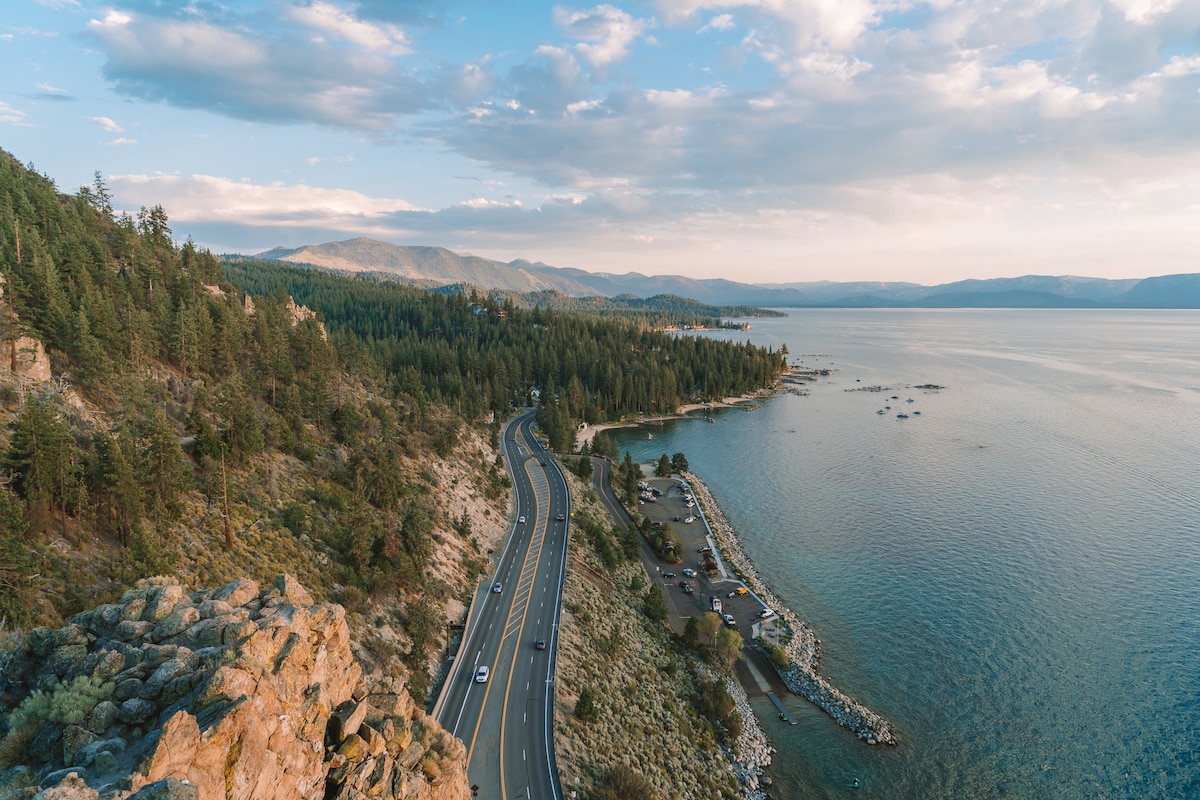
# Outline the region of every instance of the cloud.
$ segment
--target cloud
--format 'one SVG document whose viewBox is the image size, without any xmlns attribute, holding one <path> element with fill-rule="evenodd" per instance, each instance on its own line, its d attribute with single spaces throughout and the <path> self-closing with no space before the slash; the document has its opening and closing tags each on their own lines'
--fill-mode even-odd
<svg viewBox="0 0 1200 800">
<path fill-rule="evenodd" d="M 14 108 L 3 101 L 0 101 L 0 124 L 23 125 L 26 114 L 18 109 Z"/>
<path fill-rule="evenodd" d="M 115 146 L 133 145 L 137 144 L 137 139 L 124 137 L 120 137 L 109 142 L 110 145 Z"/>
<path fill-rule="evenodd" d="M 736 27 L 731 14 L 720 14 L 714 16 L 704 25 L 698 29 L 699 34 L 711 31 L 728 31 Z"/>
<path fill-rule="evenodd" d="M 356 191 L 277 182 L 261 184 L 218 176 L 196 174 L 188 176 L 156 173 L 113 175 L 109 177 L 109 184 L 122 203 L 133 207 L 159 202 L 170 209 L 173 218 L 191 223 L 233 223 L 272 228 L 281 228 L 320 224 L 355 231 L 378 230 L 379 221 L 398 212 L 417 211 L 413 205 L 402 199 L 372 197 Z"/>
<path fill-rule="evenodd" d="M 636 19 L 626 12 L 610 5 L 605 4 L 586 10 L 570 10 L 561 6 L 555 6 L 554 15 L 556 24 L 570 36 L 581 41 L 573 47 L 574 51 L 595 67 L 605 67 L 624 60 L 631 44 L 643 35 L 648 26 L 647 22 Z"/>
<path fill-rule="evenodd" d="M 410 52 L 409 40 L 400 28 L 391 24 L 375 25 L 358 19 L 348 12 L 332 4 L 316 0 L 309 5 L 293 6 L 288 11 L 290 17 L 305 26 L 331 37 L 368 50 L 392 56 L 404 55 Z"/>
<path fill-rule="evenodd" d="M 238 19 L 207 18 L 200 12 L 176 17 L 109 9 L 104 17 L 90 20 L 86 30 L 108 58 L 102 71 L 120 94 L 146 100 L 159 101 L 186 108 L 201 108 L 238 119 L 282 123 L 310 122 L 330 127 L 373 131 L 386 136 L 400 117 L 434 107 L 434 101 L 425 85 L 402 69 L 394 59 L 409 47 L 403 33 L 393 26 L 367 24 L 328 3 L 317 3 L 294 10 L 278 22 L 280 28 L 268 31 Z"/>
<path fill-rule="evenodd" d="M 124 132 L 124 129 L 113 120 L 107 117 L 92 117 L 91 119 L 104 130 L 108 132 L 114 132 L 119 133 Z"/>
</svg>

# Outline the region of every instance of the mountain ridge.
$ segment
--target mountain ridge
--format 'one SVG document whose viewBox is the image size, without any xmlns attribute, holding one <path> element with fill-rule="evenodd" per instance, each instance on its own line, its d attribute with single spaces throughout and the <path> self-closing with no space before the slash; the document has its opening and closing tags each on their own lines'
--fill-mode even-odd
<svg viewBox="0 0 1200 800">
<path fill-rule="evenodd" d="M 1111 279 L 1076 276 L 1029 275 L 1012 278 L 968 279 L 932 286 L 900 281 L 744 283 L 722 278 L 699 279 L 680 275 L 646 275 L 632 271 L 624 273 L 594 272 L 521 259 L 503 262 L 434 246 L 402 246 L 362 237 L 294 248 L 279 247 L 247 257 L 352 273 L 366 272 L 425 285 L 467 284 L 487 289 L 526 293 L 552 291 L 575 297 L 632 295 L 641 298 L 659 295 L 677 295 L 713 305 L 743 305 L 773 307 L 982 308 L 1200 308 L 1200 274 L 1179 274 L 1147 278 Z"/>
</svg>

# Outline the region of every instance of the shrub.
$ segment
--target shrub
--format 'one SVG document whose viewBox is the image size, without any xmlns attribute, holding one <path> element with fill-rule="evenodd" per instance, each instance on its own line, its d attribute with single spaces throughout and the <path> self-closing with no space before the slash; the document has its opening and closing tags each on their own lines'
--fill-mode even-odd
<svg viewBox="0 0 1200 800">
<path fill-rule="evenodd" d="M 574 713 L 576 717 L 585 722 L 596 722 L 599 718 L 599 711 L 596 705 L 594 691 L 589 687 L 585 687 L 580 693 L 579 697 L 575 706 Z"/>
<path fill-rule="evenodd" d="M 30 695 L 9 715 L 8 723 L 11 730 L 33 729 L 46 720 L 68 724 L 80 724 L 98 703 L 111 697 L 116 685 L 91 676 L 79 676 L 54 688 L 52 692 L 36 691 Z"/>
</svg>

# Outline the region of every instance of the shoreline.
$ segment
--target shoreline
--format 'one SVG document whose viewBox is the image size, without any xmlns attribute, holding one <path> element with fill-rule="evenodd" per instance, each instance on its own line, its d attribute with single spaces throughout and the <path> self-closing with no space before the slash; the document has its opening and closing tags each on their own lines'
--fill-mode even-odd
<svg viewBox="0 0 1200 800">
<path fill-rule="evenodd" d="M 590 444 L 596 435 L 607 430 L 626 428 L 633 428 L 661 423 L 672 420 L 689 419 L 693 412 L 705 410 L 738 408 L 773 395 L 775 390 L 762 390 L 757 393 L 725 398 L 720 401 L 714 401 L 681 405 L 675 413 L 632 419 L 625 419 L 615 422 L 598 423 L 576 431 L 575 440 L 575 448 L 582 448 L 585 443 Z"/>
<path fill-rule="evenodd" d="M 775 669 L 792 692 L 808 700 L 869 745 L 897 745 L 893 726 L 881 716 L 848 696 L 819 674 L 819 645 L 814 631 L 769 589 L 746 554 L 742 544 L 708 488 L 698 476 L 688 471 L 684 475 L 704 509 L 710 529 L 727 561 L 749 587 L 772 607 L 790 626 L 792 637 L 783 648 L 789 659 L 789 668 L 785 671 Z"/>
</svg>

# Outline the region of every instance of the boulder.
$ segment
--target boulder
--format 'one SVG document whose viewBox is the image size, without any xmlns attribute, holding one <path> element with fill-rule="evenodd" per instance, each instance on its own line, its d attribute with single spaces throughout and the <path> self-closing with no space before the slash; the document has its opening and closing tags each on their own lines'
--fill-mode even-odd
<svg viewBox="0 0 1200 800">
<path fill-rule="evenodd" d="M 77 772 L 70 772 L 56 785 L 41 792 L 34 796 L 34 800 L 98 800 L 99 795 L 97 791 L 89 787 Z"/>
<path fill-rule="evenodd" d="M 198 788 L 185 781 L 181 781 L 174 778 L 167 778 L 147 785 L 128 797 L 127 800 L 198 800 L 199 796 Z"/>
<path fill-rule="evenodd" d="M 147 606 L 142 616 L 142 620 L 156 623 L 170 615 L 177 605 L 185 600 L 183 589 L 177 585 L 167 585 L 159 587 L 148 600 Z"/>
<path fill-rule="evenodd" d="M 259 583 L 247 578 L 239 578 L 216 590 L 212 596 L 213 600 L 223 601 L 234 607 L 242 606 L 259 595 Z"/>
<path fill-rule="evenodd" d="M 176 607 L 172 612 L 157 623 L 149 636 L 154 642 L 160 642 L 182 632 L 200 620 L 200 613 L 198 609 L 189 605 L 182 605 Z"/>
<path fill-rule="evenodd" d="M 117 720 L 118 709 L 117 705 L 110 701 L 106 700 L 100 702 L 89 714 L 86 721 L 86 727 L 95 734 L 102 734 Z"/>
<path fill-rule="evenodd" d="M 287 574 L 280 574 L 275 578 L 274 585 L 282 597 L 297 606 L 310 606 L 315 603 L 312 597 L 295 578 Z"/>
<path fill-rule="evenodd" d="M 140 725 L 156 713 L 158 707 L 152 702 L 143 698 L 132 698 L 123 702 L 118 709 L 118 719 L 123 723 L 131 725 Z"/>
</svg>

